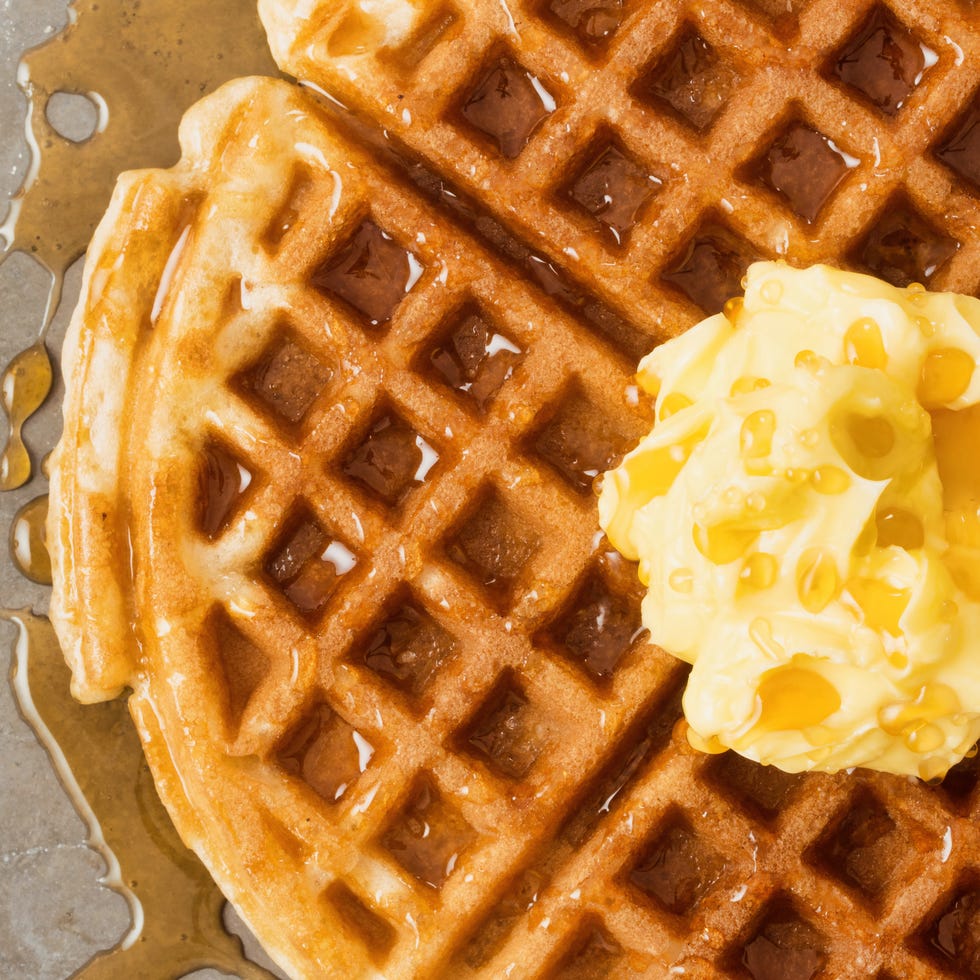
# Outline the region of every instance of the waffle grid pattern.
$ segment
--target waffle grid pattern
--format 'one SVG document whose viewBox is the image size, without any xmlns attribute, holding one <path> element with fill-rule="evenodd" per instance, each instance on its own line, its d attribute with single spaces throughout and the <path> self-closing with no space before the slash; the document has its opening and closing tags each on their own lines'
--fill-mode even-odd
<svg viewBox="0 0 980 980">
<path fill-rule="evenodd" d="M 500 261 L 432 214 L 387 174 L 351 150 L 335 170 L 299 167 L 299 177 L 279 188 L 265 163 L 312 144 L 334 159 L 345 150 L 309 121 L 270 147 L 247 146 L 237 133 L 312 106 L 278 86 L 274 96 L 253 95 L 244 121 L 214 149 L 207 192 L 175 232 L 180 268 L 143 357 L 167 383 L 198 387 L 192 414 L 175 419 L 157 388 L 145 392 L 152 441 L 172 446 L 174 431 L 190 430 L 199 465 L 177 477 L 166 453 L 130 491 L 135 498 L 168 500 L 134 539 L 156 562 L 137 600 L 167 623 L 158 656 L 169 659 L 171 622 L 197 620 L 188 670 L 205 695 L 177 706 L 186 721 L 189 704 L 219 705 L 192 719 L 219 750 L 215 763 L 264 816 L 264 834 L 315 865 L 324 878 L 318 918 L 354 936 L 355 955 L 395 976 L 436 968 L 459 929 L 472 928 L 488 893 L 523 867 L 525 853 L 548 835 L 563 809 L 569 774 L 596 770 L 615 746 L 617 734 L 677 667 L 641 642 L 634 576 L 605 545 L 594 524 L 591 479 L 650 422 L 641 410 L 625 408 L 630 379 L 594 339 L 527 286 L 513 283 Z M 497 330 L 483 346 L 520 358 L 483 411 L 471 390 L 454 390 L 428 356 L 458 332 L 460 311 L 475 309 Z M 438 660 L 416 694 L 396 684 L 398 664 L 376 672 L 367 654 L 421 623 L 434 642 L 422 650 Z M 173 560 L 196 579 L 192 612 L 168 607 L 153 576 L 169 566 L 173 529 L 193 517 L 192 544 Z M 366 262 L 405 277 L 392 308 L 357 293 L 345 272 Z M 228 277 L 227 240 L 264 241 L 244 274 Z M 235 204 L 244 182 L 263 205 L 240 218 Z M 219 283 L 190 274 L 200 264 L 216 269 Z M 236 235 L 206 215 L 234 215 Z M 552 929 L 574 928 L 578 917 L 565 912 Z M 438 908 L 453 908 L 452 924 L 439 927 Z M 592 664 L 585 655 L 598 643 L 604 656 Z M 190 307 L 201 313 L 191 325 L 179 312 Z M 568 603 L 583 593 L 595 611 Z"/>
<path fill-rule="evenodd" d="M 179 478 L 166 541 L 195 514 L 194 544 L 174 561 L 207 582 L 208 600 L 194 599 L 202 640 L 194 640 L 205 704 L 225 704 L 221 718 L 196 718 L 219 747 L 213 764 L 253 806 L 281 861 L 314 869 L 311 920 L 348 938 L 362 969 L 396 977 L 408 962 L 418 975 L 564 977 L 692 976 L 913 977 L 969 974 L 980 938 L 977 767 L 971 759 L 936 789 L 879 775 L 789 777 L 727 756 L 709 759 L 687 748 L 679 718 L 680 666 L 626 629 L 637 617 L 629 575 L 596 535 L 588 479 L 649 422 L 627 405 L 633 354 L 599 339 L 532 282 L 514 282 L 510 264 L 469 229 L 414 194 L 401 174 L 338 145 L 319 125 L 299 119 L 276 157 L 296 159 L 301 141 L 346 158 L 326 172 L 300 153 L 291 182 L 261 179 L 261 152 L 239 145 L 233 126 L 219 140 L 224 179 L 198 203 L 180 268 L 226 248 L 204 214 L 237 214 L 243 192 L 251 203 L 241 228 L 263 243 L 249 273 L 199 284 L 178 277 L 155 326 L 163 332 L 185 302 L 206 312 L 176 350 L 147 354 L 171 378 L 178 363 L 223 367 L 207 392 L 208 429 L 193 433 L 200 471 Z M 898 19 L 940 56 L 892 116 L 805 65 L 823 65 L 862 31 L 872 7 L 814 1 L 775 21 L 757 5 L 598 4 L 622 20 L 607 41 L 587 44 L 563 17 L 574 4 L 510 4 L 516 35 L 497 4 L 436 5 L 405 49 L 358 62 L 375 73 L 377 93 L 328 63 L 287 66 L 384 124 L 435 173 L 485 204 L 515 237 L 654 341 L 677 331 L 735 290 L 749 256 L 787 253 L 804 262 L 864 254 L 876 224 L 901 214 L 895 194 L 958 244 L 954 252 L 930 239 L 921 255 L 943 254 L 929 285 L 972 292 L 980 285 L 976 193 L 933 152 L 964 140 L 980 39 L 963 12 L 908 4 Z M 460 112 L 466 97 L 505 56 L 534 75 L 556 103 L 513 159 L 499 157 Z M 771 143 L 793 138 L 791 118 L 824 136 L 806 143 L 830 163 L 856 157 L 810 223 L 756 175 Z M 721 107 L 701 131 L 635 87 L 674 62 L 675 42 L 697 37 L 692 58 L 710 51 L 700 106 L 718 96 Z M 471 392 L 452 390 L 453 360 L 432 355 L 485 336 L 466 319 L 473 309 L 507 359 L 482 408 Z M 364 299 L 344 277 L 363 233 L 383 266 L 406 276 L 398 300 Z M 575 619 L 578 595 L 589 596 L 600 615 L 622 593 L 630 596 L 610 653 L 592 662 L 581 652 L 603 642 Z M 279 87 L 276 96 L 253 92 L 232 113 L 244 133 L 252 120 L 303 117 L 311 108 Z M 625 178 L 629 199 L 608 224 L 585 213 L 608 172 Z M 210 523 L 200 513 L 200 488 L 246 470 Z M 384 654 L 423 632 L 425 666 Z M 295 50 L 333 34 L 337 19 L 317 22 Z M 132 499 L 175 480 L 162 463 Z M 430 465 L 421 479 L 401 462 L 413 445 Z M 597 431 L 582 422 L 581 399 L 599 407 Z M 154 426 L 175 430 L 155 409 Z"/>
<path fill-rule="evenodd" d="M 285 712 L 262 677 L 228 697 L 233 752 L 263 754 L 298 781 L 303 802 L 288 833 L 319 849 L 318 867 L 347 869 L 327 891 L 327 912 L 368 944 L 379 965 L 400 960 L 441 908 L 454 910 L 442 944 L 428 934 L 429 969 L 456 944 L 456 957 L 440 966 L 449 976 L 557 975 L 592 961 L 612 976 L 655 975 L 665 962 L 683 965 L 688 975 L 744 972 L 767 977 L 767 956 L 799 961 L 798 974 L 930 976 L 945 960 L 930 939 L 935 912 L 976 860 L 976 832 L 941 793 L 884 777 L 791 777 L 747 763 L 701 757 L 673 736 L 679 667 L 647 646 L 623 657 L 604 682 L 555 649 L 571 594 L 588 591 L 590 575 L 629 592 L 631 572 L 601 550 L 592 522 L 590 490 L 570 476 L 583 469 L 582 452 L 567 449 L 563 471 L 540 455 L 541 433 L 582 390 L 613 420 L 618 410 L 608 393 L 629 386 L 617 360 L 523 285 L 513 313 L 497 305 L 506 275 L 495 258 L 457 229 L 435 228 L 433 214 L 391 182 L 392 174 L 358 164 L 358 192 L 345 195 L 331 232 L 304 218 L 329 207 L 329 181 L 302 183 L 303 216 L 269 253 L 268 281 L 287 281 L 290 337 L 334 373 L 300 422 L 284 425 L 275 408 L 242 394 L 238 379 L 211 398 L 221 433 L 251 432 L 232 452 L 256 477 L 211 548 L 247 519 L 271 529 L 244 564 L 260 570 L 261 610 L 244 619 L 226 597 L 227 617 L 280 683 L 290 668 L 282 651 L 299 649 L 304 682 L 293 687 Z M 424 270 L 385 323 L 375 325 L 337 294 L 307 284 L 358 236 L 369 212 L 371 222 Z M 521 351 L 520 362 L 482 415 L 465 392 L 454 392 L 425 362 L 467 308 L 477 308 Z M 268 572 L 295 527 L 296 499 L 329 541 L 339 540 L 355 561 L 321 608 L 305 615 Z M 417 432 L 438 456 L 423 479 L 392 504 L 344 469 L 371 440 L 378 417 L 400 419 L 404 442 Z M 440 629 L 436 665 L 419 695 L 406 694 L 368 666 L 364 652 L 380 633 L 391 644 L 391 623 L 405 601 Z M 900 856 L 878 873 L 863 870 L 869 823 L 886 828 Z M 570 773 L 589 773 L 583 806 L 563 828 Z M 484 584 L 507 566 L 508 547 L 528 560 L 504 587 Z M 217 643 L 229 677 L 247 676 L 234 642 Z M 840 830 L 864 786 L 867 817 Z M 231 368 L 233 380 L 254 372 L 252 353 Z M 262 352 L 283 337 L 274 315 Z M 947 862 L 939 862 L 946 833 L 956 836 Z M 333 847 L 365 854 L 352 867 Z M 274 741 L 258 735 L 273 717 Z M 637 425 L 619 410 L 621 431 Z M 542 364 L 562 350 L 562 367 Z M 572 383 L 566 371 L 588 365 Z M 623 746 L 642 756 L 622 761 Z M 486 550 L 486 534 L 504 548 Z M 431 826 L 431 848 L 418 834 Z M 200 208 L 221 202 L 219 189 Z"/>
<path fill-rule="evenodd" d="M 980 40 L 966 7 L 882 3 L 706 4 L 566 3 L 509 3 L 513 31 L 491 4 L 439 8 L 440 37 L 427 30 L 423 48 L 410 38 L 386 74 L 374 60 L 322 56 L 335 23 L 313 19 L 303 39 L 271 37 L 280 64 L 301 78 L 309 78 L 391 131 L 448 183 L 480 197 L 483 207 L 579 282 L 618 309 L 643 331 L 661 337 L 722 306 L 753 257 L 791 255 L 794 262 L 834 261 L 894 281 L 975 293 L 980 284 L 978 172 L 971 153 L 978 77 L 970 58 Z M 622 815 L 645 811 L 645 825 L 632 833 L 653 841 L 643 859 L 655 872 L 620 874 L 610 890 L 631 899 L 581 930 L 601 974 L 638 968 L 611 948 L 630 949 L 628 937 L 657 932 L 689 970 L 765 976 L 932 976 L 938 970 L 969 971 L 980 930 L 971 921 L 975 833 L 959 821 L 971 799 L 874 775 L 802 778 L 692 757 L 675 743 L 666 775 L 641 780 L 640 799 L 683 799 L 683 809 L 620 802 Z M 466 102 L 501 80 L 506 74 L 530 135 L 522 147 L 494 145 L 494 117 L 466 115 Z M 627 867 L 638 858 L 634 839 L 611 817 L 600 836 L 603 847 L 622 847 L 602 867 Z M 548 113 L 519 91 L 520 74 L 534 78 L 556 103 Z M 755 839 L 751 863 L 716 842 L 731 841 L 735 824 L 743 841 Z M 922 859 L 938 847 L 943 860 L 923 876 Z M 959 864 L 944 843 L 965 832 Z M 551 918 L 546 899 L 535 904 L 535 915 Z M 356 85 L 369 63 L 372 83 Z M 611 885 L 595 881 L 597 897 Z"/>
</svg>

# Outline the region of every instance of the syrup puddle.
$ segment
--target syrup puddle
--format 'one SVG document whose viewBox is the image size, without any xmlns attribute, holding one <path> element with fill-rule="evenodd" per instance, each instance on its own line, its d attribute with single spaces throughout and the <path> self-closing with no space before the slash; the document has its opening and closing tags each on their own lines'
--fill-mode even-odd
<svg viewBox="0 0 980 980">
<path fill-rule="evenodd" d="M 274 975 L 245 959 L 240 941 L 226 930 L 221 919 L 225 900 L 205 869 L 180 840 L 158 798 L 124 701 L 81 706 L 69 694 L 70 674 L 49 621 L 26 610 L 0 610 L 0 617 L 18 626 L 11 682 L 19 710 L 44 746 L 61 781 L 88 827 L 89 843 L 107 862 L 104 883 L 124 896 L 132 913 L 132 926 L 114 949 L 96 955 L 73 976 L 85 980 L 110 980 L 121 977 L 176 976 L 205 967 L 213 967 L 248 980 L 269 980 Z"/>
<path fill-rule="evenodd" d="M 0 392 L 10 428 L 0 458 L 0 491 L 21 487 L 32 478 L 32 455 L 21 436 L 22 426 L 47 399 L 54 377 L 45 339 L 60 302 L 63 277 L 70 264 L 83 253 L 108 202 L 118 173 L 129 168 L 171 166 L 178 158 L 177 124 L 187 107 L 228 79 L 251 74 L 277 74 L 252 2 L 238 0 L 78 0 L 70 8 L 67 29 L 24 55 L 16 79 L 28 98 L 27 139 L 32 155 L 31 167 L 0 228 L 0 265 L 14 251 L 33 256 L 50 274 L 47 302 L 35 342 L 13 357 L 0 376 Z M 69 696 L 69 675 L 49 621 L 26 610 L 0 610 L 0 616 L 19 627 L 10 682 L 20 711 L 46 750 L 61 781 L 89 830 L 89 842 L 106 861 L 105 883 L 125 897 L 133 919 L 129 931 L 113 949 L 97 954 L 74 976 L 91 980 L 125 977 L 177 976 L 208 966 L 251 980 L 274 976 L 245 958 L 241 943 L 222 923 L 225 900 L 196 857 L 181 842 L 158 798 L 124 701 L 82 707 Z M 19 509 L 8 530 L 12 566 L 35 583 L 50 584 L 50 565 L 42 537 L 48 497 L 40 494 Z"/>
</svg>

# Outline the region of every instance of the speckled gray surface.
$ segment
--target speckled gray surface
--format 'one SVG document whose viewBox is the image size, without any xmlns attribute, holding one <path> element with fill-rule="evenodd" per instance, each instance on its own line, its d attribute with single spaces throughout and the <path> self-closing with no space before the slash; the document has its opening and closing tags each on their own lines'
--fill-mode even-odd
<svg viewBox="0 0 980 980">
<path fill-rule="evenodd" d="M 18 712 L 8 683 L 0 683 L 0 977 L 36 980 L 59 980 L 76 972 L 95 952 L 113 945 L 130 925 L 124 899 L 98 883 L 104 869 L 101 857 L 85 845 L 87 829 L 62 788 L 42 747 Z M 0 222 L 6 214 L 8 203 L 29 170 L 30 155 L 24 135 L 26 101 L 15 80 L 20 52 L 59 31 L 67 21 L 66 0 L 0 0 Z M 0 268 L 0 367 L 35 340 L 43 314 L 49 275 L 29 257 L 14 253 Z M 0 607 L 47 609 L 48 589 L 30 583 L 13 568 L 6 548 L 0 548 Z M 59 381 L 42 409 L 26 424 L 24 433 L 35 464 L 54 445 L 60 426 L 61 385 Z M 58 371 L 58 350 L 79 288 L 81 265 L 78 261 L 66 277 L 63 303 L 47 339 Z M 0 495 L 0 519 L 5 540 L 13 517 L 23 504 L 47 490 L 46 481 L 38 473 L 25 487 Z M 0 662 L 8 672 L 16 630 L 12 624 L 0 621 Z M 194 973 L 195 980 L 212 980 L 220 975 L 212 970 Z M 171 976 L 161 963 L 161 980 Z"/>
</svg>

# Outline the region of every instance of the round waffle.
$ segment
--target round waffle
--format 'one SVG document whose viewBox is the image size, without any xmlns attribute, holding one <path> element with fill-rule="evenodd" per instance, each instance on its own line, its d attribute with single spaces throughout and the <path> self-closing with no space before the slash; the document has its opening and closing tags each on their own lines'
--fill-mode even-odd
<svg viewBox="0 0 980 980">
<path fill-rule="evenodd" d="M 83 300 L 68 338 L 66 432 L 54 464 L 50 537 L 56 584 L 52 610 L 82 698 L 110 697 L 125 687 L 163 798 L 177 825 L 271 953 L 296 977 L 932 977 L 973 971 L 980 900 L 975 762 L 963 762 L 938 789 L 878 774 L 796 776 L 688 748 L 678 716 L 685 670 L 640 635 L 636 577 L 598 534 L 591 484 L 651 423 L 631 381 L 635 358 L 732 294 L 750 258 L 789 250 L 802 261 L 832 257 L 889 277 L 972 291 L 980 280 L 973 228 L 980 213 L 971 145 L 977 40 L 965 6 L 904 11 L 834 4 L 749 4 L 531 3 L 411 6 L 391 0 L 383 34 L 344 5 L 288 11 L 291 35 L 272 39 L 285 64 L 360 112 L 360 123 L 279 82 L 233 82 L 186 117 L 178 168 L 125 176 L 89 253 Z M 923 63 L 896 97 L 844 70 L 882 31 Z M 500 126 L 482 104 L 503 84 L 521 93 L 524 126 Z"/>
</svg>

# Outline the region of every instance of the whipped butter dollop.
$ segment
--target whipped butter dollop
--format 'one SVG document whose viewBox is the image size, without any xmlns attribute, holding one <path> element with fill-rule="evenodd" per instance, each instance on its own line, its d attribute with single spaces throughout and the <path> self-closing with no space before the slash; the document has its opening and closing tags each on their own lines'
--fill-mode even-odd
<svg viewBox="0 0 980 980">
<path fill-rule="evenodd" d="M 980 517 L 980 301 L 970 297 L 896 288 L 873 278 L 821 266 L 799 271 L 781 263 L 757 263 L 748 270 L 743 298 L 652 352 L 640 364 L 638 381 L 656 400 L 656 425 L 617 468 L 604 476 L 599 502 L 600 522 L 614 545 L 638 566 L 647 591 L 642 616 L 656 643 L 693 665 L 683 702 L 692 744 L 707 751 L 736 750 L 749 758 L 791 771 L 862 766 L 934 780 L 972 750 L 980 735 Z"/>
</svg>

